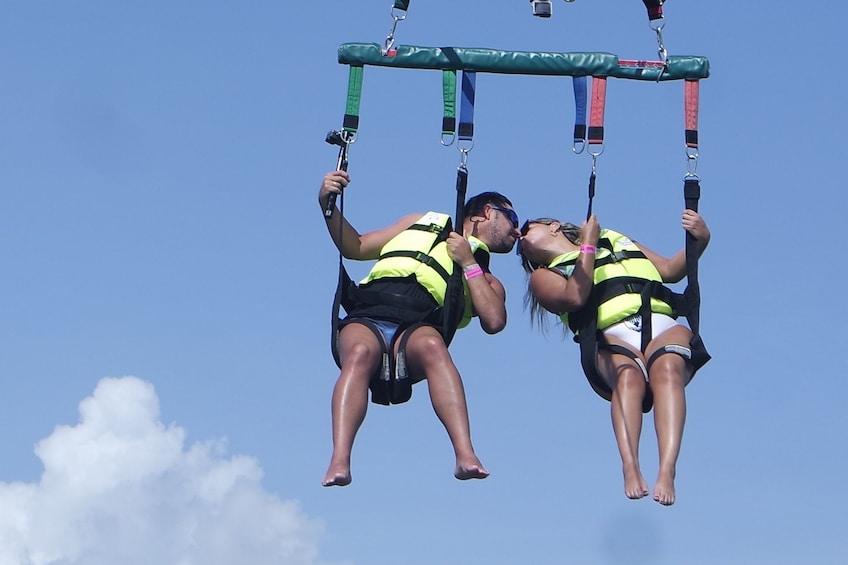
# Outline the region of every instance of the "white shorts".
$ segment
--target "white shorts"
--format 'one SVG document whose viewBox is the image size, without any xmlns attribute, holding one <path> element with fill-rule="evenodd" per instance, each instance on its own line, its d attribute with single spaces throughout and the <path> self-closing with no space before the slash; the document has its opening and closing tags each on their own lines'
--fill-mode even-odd
<svg viewBox="0 0 848 565">
<path fill-rule="evenodd" d="M 603 330 L 605 336 L 613 337 L 629 345 L 636 351 L 641 351 L 641 341 L 642 320 L 640 314 L 636 314 Z M 652 339 L 654 339 L 665 331 L 676 325 L 683 325 L 673 318 L 664 314 L 652 313 L 651 319 Z"/>
</svg>

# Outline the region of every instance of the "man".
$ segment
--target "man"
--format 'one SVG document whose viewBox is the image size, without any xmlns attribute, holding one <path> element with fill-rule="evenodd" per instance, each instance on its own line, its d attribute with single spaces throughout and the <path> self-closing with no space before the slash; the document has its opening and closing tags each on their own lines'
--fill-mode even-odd
<svg viewBox="0 0 848 565">
<path fill-rule="evenodd" d="M 505 292 L 503 285 L 488 271 L 488 253 L 508 253 L 520 236 L 518 218 L 508 198 L 493 191 L 473 197 L 466 203 L 462 233 L 450 230 L 450 216 L 434 212 L 407 215 L 388 227 L 361 234 L 337 211 L 325 218 L 330 236 L 344 257 L 356 260 L 378 260 L 364 281 L 350 291 L 352 304 L 337 336 L 337 355 L 341 371 L 332 395 L 333 456 L 322 484 L 326 486 L 347 486 L 351 481 L 350 459 L 355 436 L 365 417 L 370 384 L 373 401 L 384 404 L 403 402 L 409 398 L 411 383 L 426 379 L 434 411 L 447 430 L 456 455 L 454 476 L 461 480 L 486 478 L 489 474 L 473 450 L 463 384 L 447 348 L 454 330 L 467 324 L 473 315 L 487 334 L 499 333 L 506 325 Z M 326 174 L 319 190 L 318 203 L 324 211 L 331 196 L 338 194 L 351 182 L 347 172 L 340 170 Z M 463 303 L 451 306 L 449 276 L 457 265 L 462 269 Z M 381 400 L 380 376 L 390 374 L 395 388 Z"/>
</svg>

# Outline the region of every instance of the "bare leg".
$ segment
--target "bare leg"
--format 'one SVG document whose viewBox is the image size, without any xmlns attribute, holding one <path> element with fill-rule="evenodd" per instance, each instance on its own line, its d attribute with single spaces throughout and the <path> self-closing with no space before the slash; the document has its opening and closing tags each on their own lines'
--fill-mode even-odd
<svg viewBox="0 0 848 565">
<path fill-rule="evenodd" d="M 641 370 L 630 359 L 618 366 L 616 385 L 613 390 L 611 402 L 611 414 L 614 431 L 623 466 L 624 490 L 627 497 L 631 499 L 638 499 L 648 495 L 648 486 L 642 475 L 639 463 L 639 445 L 642 426 L 642 400 L 646 391 L 646 383 Z M 627 359 L 622 356 L 613 356 L 619 359 Z"/>
<path fill-rule="evenodd" d="M 689 371 L 683 358 L 675 354 L 667 354 L 658 358 L 651 367 L 650 376 L 650 384 L 654 397 L 654 418 L 659 450 L 659 470 L 653 493 L 653 499 L 659 503 L 668 506 L 674 504 L 676 496 L 674 482 L 676 474 L 676 465 L 680 451 L 686 415 L 686 404 L 684 388 L 689 379 Z M 666 331 L 656 340 L 662 344 L 673 343 L 687 343 L 691 336 L 689 330 L 682 326 L 677 326 Z"/>
<path fill-rule="evenodd" d="M 659 452 L 659 470 L 653 493 L 654 500 L 664 505 L 672 505 L 675 501 L 674 481 L 676 473 L 676 464 L 680 450 L 686 414 L 686 406 L 682 372 L 683 359 L 676 355 L 665 355 L 657 360 L 651 370 L 651 386 L 654 396 L 654 416 Z"/>
<path fill-rule="evenodd" d="M 415 329 L 406 346 L 406 357 L 413 374 L 422 375 L 427 379 L 432 405 L 437 416 L 445 427 L 455 452 L 456 461 L 454 475 L 459 480 L 486 478 L 489 474 L 476 455 L 472 446 L 466 400 L 460 375 L 455 366 L 440 334 L 433 327 L 426 326 Z"/>
<path fill-rule="evenodd" d="M 323 486 L 347 486 L 352 480 L 350 466 L 352 449 L 356 434 L 366 416 L 368 397 L 368 386 L 370 378 L 381 359 L 381 349 L 375 335 L 367 328 L 359 324 L 349 324 L 340 331 L 339 348 L 342 361 L 342 370 L 333 391 L 332 402 L 332 419 L 333 451 L 330 463 L 322 483 Z"/>
</svg>

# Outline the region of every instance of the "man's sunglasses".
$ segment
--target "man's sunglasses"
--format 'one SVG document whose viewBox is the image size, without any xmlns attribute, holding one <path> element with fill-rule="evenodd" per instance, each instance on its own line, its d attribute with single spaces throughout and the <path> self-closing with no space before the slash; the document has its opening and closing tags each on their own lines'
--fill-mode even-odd
<svg viewBox="0 0 848 565">
<path fill-rule="evenodd" d="M 517 214 L 514 210 L 498 206 L 491 205 L 492 208 L 503 213 L 512 224 L 513 228 L 517 229 L 519 225 L 519 218 Z"/>
</svg>

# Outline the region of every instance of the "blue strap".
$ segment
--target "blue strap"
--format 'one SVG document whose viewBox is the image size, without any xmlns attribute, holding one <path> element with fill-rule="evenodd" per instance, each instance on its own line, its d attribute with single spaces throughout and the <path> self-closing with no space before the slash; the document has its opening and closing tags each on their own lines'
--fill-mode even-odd
<svg viewBox="0 0 848 565">
<path fill-rule="evenodd" d="M 582 146 L 586 138 L 586 129 L 588 76 L 573 76 L 573 86 L 575 102 L 574 149 L 578 153 L 582 150 Z M 578 150 L 578 145 L 581 145 L 580 150 Z"/>
<path fill-rule="evenodd" d="M 475 95 L 476 71 L 462 71 L 461 90 L 460 120 L 458 131 L 458 139 L 465 141 L 471 141 L 473 138 L 474 107 Z"/>
</svg>

